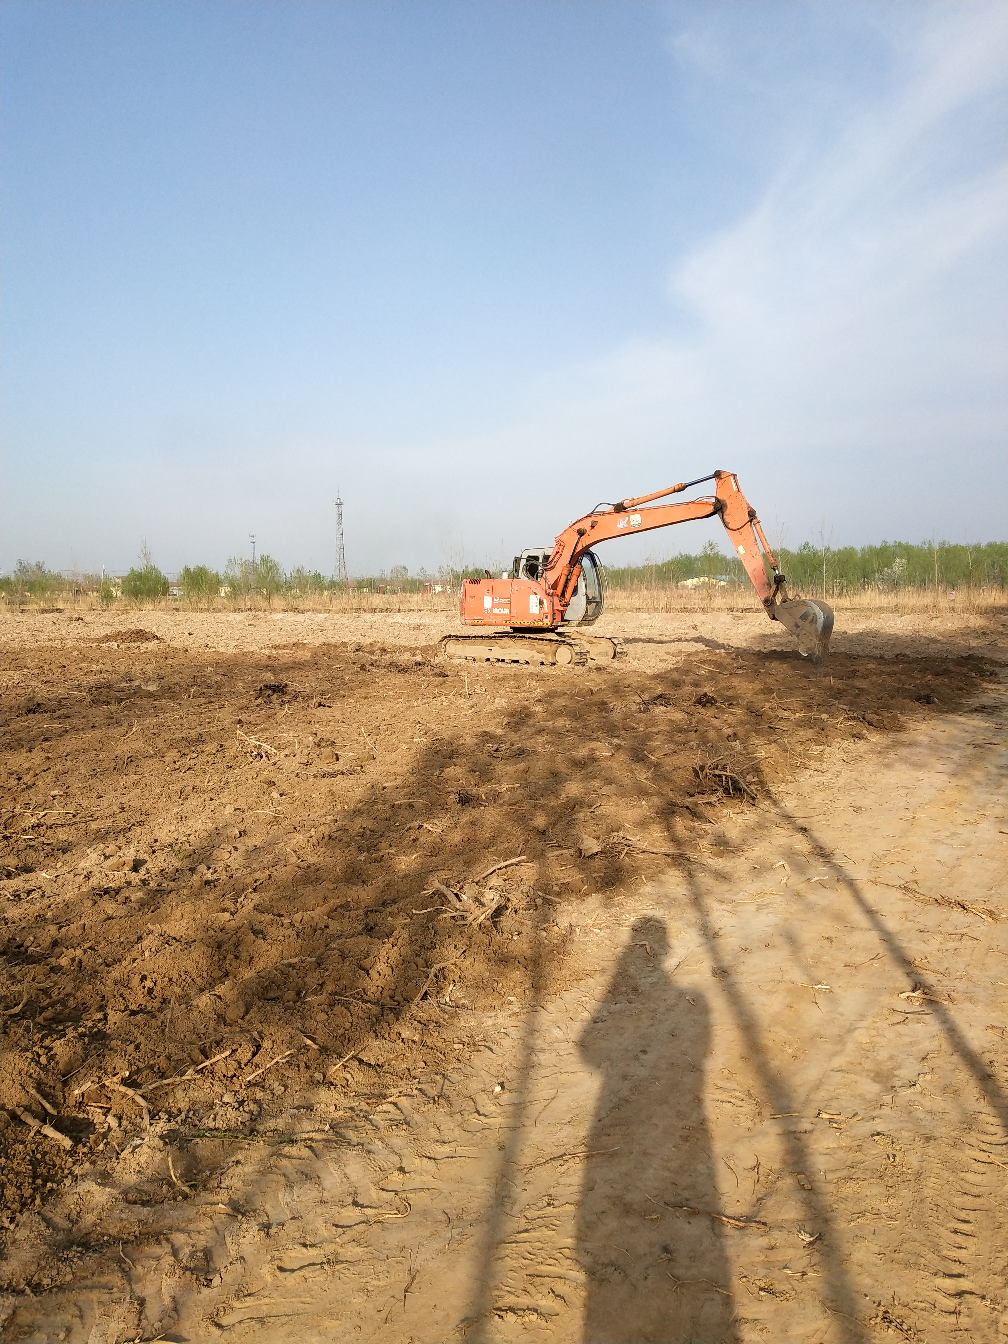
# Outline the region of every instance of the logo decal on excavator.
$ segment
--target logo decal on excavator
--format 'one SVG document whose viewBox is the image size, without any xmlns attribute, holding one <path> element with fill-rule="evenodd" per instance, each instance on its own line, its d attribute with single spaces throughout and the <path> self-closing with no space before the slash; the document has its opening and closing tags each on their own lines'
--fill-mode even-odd
<svg viewBox="0 0 1008 1344">
<path fill-rule="evenodd" d="M 622 530 L 627 527 L 634 528 L 641 526 L 642 519 L 640 514 L 632 514 L 618 520 L 617 527 Z"/>
</svg>

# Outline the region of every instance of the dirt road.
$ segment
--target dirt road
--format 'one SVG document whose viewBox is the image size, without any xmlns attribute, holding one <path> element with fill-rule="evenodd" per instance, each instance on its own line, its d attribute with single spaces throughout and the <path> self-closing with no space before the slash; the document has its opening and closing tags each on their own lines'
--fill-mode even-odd
<svg viewBox="0 0 1008 1344">
<path fill-rule="evenodd" d="M 1004 1340 L 1005 1224 L 1005 701 L 1000 630 L 850 632 L 821 671 L 763 643 L 768 632 L 724 616 L 713 633 L 669 617 L 639 623 L 627 665 L 569 669 L 445 668 L 431 662 L 431 622 L 389 623 L 383 643 L 324 623 L 285 641 L 240 626 L 140 614 L 145 634 L 64 618 L 4 623 L 4 1031 L 4 1339 L 468 1340 Z"/>
</svg>

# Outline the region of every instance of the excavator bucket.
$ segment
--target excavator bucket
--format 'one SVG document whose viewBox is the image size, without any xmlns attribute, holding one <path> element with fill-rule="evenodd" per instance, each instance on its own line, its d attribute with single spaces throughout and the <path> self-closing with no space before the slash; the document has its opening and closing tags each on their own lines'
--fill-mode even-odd
<svg viewBox="0 0 1008 1344">
<path fill-rule="evenodd" d="M 784 599 L 778 600 L 773 609 L 774 618 L 782 623 L 797 640 L 800 654 L 818 663 L 826 657 L 834 624 L 833 608 L 818 599 Z"/>
</svg>

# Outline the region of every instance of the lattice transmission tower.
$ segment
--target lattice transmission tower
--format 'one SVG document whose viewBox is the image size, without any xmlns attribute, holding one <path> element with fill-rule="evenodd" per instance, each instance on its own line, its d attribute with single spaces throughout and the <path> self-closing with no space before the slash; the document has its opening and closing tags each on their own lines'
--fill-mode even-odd
<svg viewBox="0 0 1008 1344">
<path fill-rule="evenodd" d="M 335 563 L 334 579 L 338 583 L 347 584 L 347 573 L 344 548 L 343 517 L 343 502 L 339 494 L 334 502 L 336 510 Z"/>
</svg>

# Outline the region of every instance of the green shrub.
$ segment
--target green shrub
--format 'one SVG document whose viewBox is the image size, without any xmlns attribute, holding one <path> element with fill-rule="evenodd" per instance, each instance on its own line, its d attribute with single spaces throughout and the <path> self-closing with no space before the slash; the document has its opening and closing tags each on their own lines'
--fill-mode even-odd
<svg viewBox="0 0 1008 1344">
<path fill-rule="evenodd" d="M 264 596 L 270 603 L 273 596 L 285 587 L 285 574 L 278 562 L 265 553 L 254 564 L 248 559 L 233 557 L 228 560 L 223 577 L 231 597 L 250 597 L 256 595 Z"/>
<path fill-rule="evenodd" d="M 328 586 L 328 580 L 318 571 L 308 572 L 300 565 L 288 574 L 286 582 L 287 587 L 292 595 L 301 596 L 312 596 L 324 593 Z"/>
<path fill-rule="evenodd" d="M 152 601 L 167 596 L 169 585 L 167 577 L 151 561 L 139 569 L 132 567 L 122 581 L 122 596 L 134 601 Z"/>
<path fill-rule="evenodd" d="M 218 573 L 203 565 L 198 565 L 193 567 L 185 566 L 179 576 L 179 585 L 183 595 L 188 601 L 209 601 L 218 595 L 221 585 L 221 579 Z"/>
<path fill-rule="evenodd" d="M 29 562 L 18 559 L 13 575 L 0 580 L 0 590 L 11 600 L 19 603 L 32 600 L 43 601 L 63 592 L 65 583 L 60 573 L 49 571 L 43 561 Z"/>
<path fill-rule="evenodd" d="M 103 577 L 98 584 L 97 593 L 99 604 L 104 609 L 109 608 L 115 601 L 120 594 L 112 582 L 107 578 Z"/>
<path fill-rule="evenodd" d="M 262 554 L 256 564 L 255 569 L 255 586 L 266 598 L 268 603 L 272 602 L 272 598 L 284 585 L 284 573 L 278 562 L 267 554 Z"/>
<path fill-rule="evenodd" d="M 246 596 L 254 590 L 254 570 L 250 560 L 239 557 L 231 557 L 227 562 L 224 573 L 224 583 L 231 597 Z"/>
</svg>

